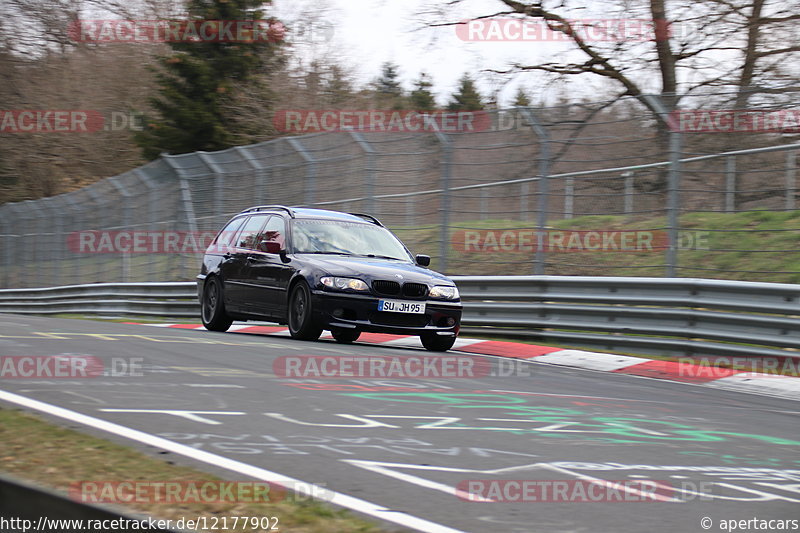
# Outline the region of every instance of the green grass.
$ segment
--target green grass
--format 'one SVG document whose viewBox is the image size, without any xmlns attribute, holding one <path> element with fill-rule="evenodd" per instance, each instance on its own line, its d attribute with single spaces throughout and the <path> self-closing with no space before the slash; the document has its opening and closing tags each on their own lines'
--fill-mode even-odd
<svg viewBox="0 0 800 533">
<path fill-rule="evenodd" d="M 219 481 L 219 478 L 195 469 L 176 465 L 171 462 L 154 458 L 133 449 L 45 422 L 38 417 L 18 410 L 0 409 L 0 472 L 66 493 L 71 483 L 79 481 L 111 482 L 116 481 L 189 481 L 194 482 Z M 172 503 L 168 504 L 148 503 L 129 504 L 124 507 L 131 511 L 164 519 L 193 519 L 198 516 L 228 518 L 231 525 L 233 517 L 278 517 L 280 531 L 296 533 L 325 533 L 329 532 L 376 533 L 383 529 L 352 515 L 349 511 L 335 509 L 315 501 L 295 501 L 287 494 L 286 499 L 265 503 Z M 235 531 L 262 531 L 262 530 L 239 526 Z M 249 481 L 243 478 L 230 478 L 236 481 Z"/>
<path fill-rule="evenodd" d="M 800 283 L 800 211 L 778 212 L 755 211 L 731 214 L 721 213 L 689 213 L 680 218 L 682 239 L 703 235 L 705 249 L 681 249 L 678 253 L 678 272 L 681 277 L 703 277 L 721 279 Z M 665 272 L 665 250 L 655 250 L 647 252 L 550 252 L 546 253 L 547 275 L 622 276 L 648 276 L 663 277 Z M 462 252 L 449 245 L 447 272 L 451 274 L 476 275 L 520 275 L 533 273 L 533 252 L 502 251 Z M 632 219 L 622 216 L 586 216 L 550 222 L 548 228 L 554 230 L 598 231 L 651 230 L 666 231 L 667 218 Z M 437 226 L 392 228 L 414 252 L 429 254 L 434 258 L 433 268 L 441 268 L 438 263 L 440 230 Z M 497 219 L 454 223 L 450 235 L 464 229 L 492 230 L 535 229 L 535 222 Z"/>
</svg>

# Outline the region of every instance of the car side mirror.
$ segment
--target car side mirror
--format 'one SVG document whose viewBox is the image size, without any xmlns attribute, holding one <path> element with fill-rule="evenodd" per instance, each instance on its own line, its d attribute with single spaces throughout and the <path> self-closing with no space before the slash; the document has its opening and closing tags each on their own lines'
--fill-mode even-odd
<svg viewBox="0 0 800 533">
<path fill-rule="evenodd" d="M 428 267 L 429 266 L 431 261 L 431 256 L 419 254 L 415 256 L 415 260 L 417 264 L 424 267 Z"/>
<path fill-rule="evenodd" d="M 279 254 L 283 251 L 279 242 L 265 240 L 260 243 L 259 248 L 260 251 L 272 254 Z"/>
</svg>

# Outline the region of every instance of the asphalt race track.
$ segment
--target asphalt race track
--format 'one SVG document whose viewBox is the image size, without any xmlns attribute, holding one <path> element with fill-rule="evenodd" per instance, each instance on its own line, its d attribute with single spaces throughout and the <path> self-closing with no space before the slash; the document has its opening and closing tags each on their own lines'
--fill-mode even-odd
<svg viewBox="0 0 800 533">
<path fill-rule="evenodd" d="M 93 356 L 103 360 L 108 375 L 84 379 L 0 378 L 0 402 L 48 413 L 64 424 L 125 443 L 161 456 L 236 480 L 273 476 L 272 480 L 299 480 L 324 488 L 320 495 L 384 520 L 388 530 L 401 529 L 398 524 L 422 531 L 563 532 L 720 531 L 726 520 L 800 520 L 800 408 L 795 401 L 635 377 L 450 352 L 446 355 L 387 346 L 337 344 L 333 341 L 299 342 L 281 336 L 191 331 L 114 323 L 1 315 L 0 352 L 2 356 Z M 309 357 L 364 356 L 469 359 L 471 373 L 438 377 L 287 378 L 279 374 L 289 361 L 308 371 Z M 700 526 L 704 517 L 712 519 L 709 529 Z M 523 485 L 530 489 L 519 502 Z"/>
</svg>

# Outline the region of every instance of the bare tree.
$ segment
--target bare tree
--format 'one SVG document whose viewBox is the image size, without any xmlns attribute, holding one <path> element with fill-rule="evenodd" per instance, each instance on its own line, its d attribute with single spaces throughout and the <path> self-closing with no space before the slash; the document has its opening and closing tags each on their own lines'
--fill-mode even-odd
<svg viewBox="0 0 800 533">
<path fill-rule="evenodd" d="M 779 0 L 615 0 L 597 3 L 603 17 L 592 16 L 584 0 L 544 0 L 533 2 L 498 0 L 500 10 L 477 17 L 488 20 L 512 17 L 544 24 L 551 33 L 561 35 L 571 43 L 574 52 L 564 57 L 532 64 L 518 63 L 494 71 L 506 73 L 536 71 L 563 78 L 590 76 L 608 80 L 619 96 L 627 95 L 637 97 L 652 92 L 659 92 L 668 108 L 674 108 L 683 96 L 713 92 L 729 94 L 727 100 L 738 107 L 746 106 L 755 95 L 772 95 L 778 102 L 799 92 L 797 67 L 800 57 L 800 43 L 791 37 L 800 18 L 798 3 Z M 608 30 L 607 22 L 614 19 L 621 21 L 647 20 L 651 29 L 647 33 L 615 35 Z M 453 9 L 464 0 L 448 1 L 448 8 Z M 452 25 L 464 22 L 436 22 L 431 25 Z M 653 90 L 652 81 L 656 75 L 660 86 Z M 592 39 L 599 32 L 605 32 L 606 38 Z M 658 111 L 645 101 L 652 112 Z"/>
</svg>

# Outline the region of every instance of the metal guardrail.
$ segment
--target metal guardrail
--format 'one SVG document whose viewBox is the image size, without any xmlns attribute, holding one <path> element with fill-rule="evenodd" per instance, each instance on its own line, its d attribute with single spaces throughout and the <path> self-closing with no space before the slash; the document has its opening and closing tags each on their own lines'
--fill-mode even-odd
<svg viewBox="0 0 800 533">
<path fill-rule="evenodd" d="M 678 278 L 541 276 L 466 276 L 453 278 L 459 286 L 464 304 L 463 333 L 520 338 L 540 342 L 635 353 L 689 356 L 693 355 L 762 356 L 800 358 L 800 285 Z M 199 306 L 194 282 L 169 283 L 100 284 L 34 289 L 0 290 L 0 312 L 38 314 L 79 313 L 131 316 L 199 317 Z"/>
<path fill-rule="evenodd" d="M 0 290 L 0 312 L 24 314 L 57 314 L 72 313 L 107 314 L 124 316 L 199 317 L 199 304 L 197 300 L 197 285 L 193 282 L 165 282 L 163 283 L 106 283 L 43 288 Z"/>
<path fill-rule="evenodd" d="M 511 336 L 562 344 L 636 353 L 689 356 L 695 355 L 800 357 L 800 285 L 682 278 L 525 276 L 455 277 L 464 302 L 463 333 Z"/>
<path fill-rule="evenodd" d="M 176 529 L 150 528 L 149 517 L 136 514 L 108 505 L 85 504 L 71 499 L 56 491 L 16 479 L 5 474 L 0 477 L 0 518 L 12 523 L 15 527 L 0 528 L 0 533 L 16 533 L 26 530 L 39 530 L 40 519 L 47 518 L 48 522 L 41 522 L 42 527 L 41 531 L 56 531 L 66 533 L 76 533 L 80 531 L 99 531 L 88 526 L 90 521 L 97 521 L 120 525 L 125 519 L 124 527 L 109 526 L 109 531 L 141 531 L 170 533 L 183 531 Z"/>
</svg>

